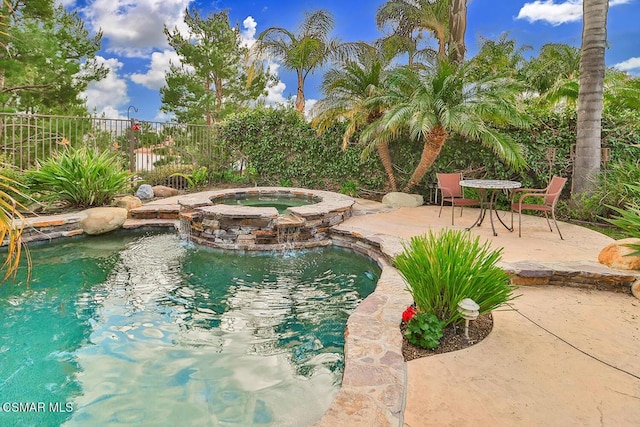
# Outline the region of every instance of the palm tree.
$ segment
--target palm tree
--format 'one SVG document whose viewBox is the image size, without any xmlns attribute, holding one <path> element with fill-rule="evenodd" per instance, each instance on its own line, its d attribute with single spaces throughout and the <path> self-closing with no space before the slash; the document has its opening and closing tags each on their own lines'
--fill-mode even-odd
<svg viewBox="0 0 640 427">
<path fill-rule="evenodd" d="M 285 68 L 296 71 L 297 77 L 297 93 L 295 105 L 297 111 L 304 112 L 305 102 L 304 84 L 308 75 L 318 68 L 323 66 L 335 55 L 339 55 L 341 48 L 346 46 L 340 44 L 338 40 L 329 38 L 329 34 L 335 25 L 332 15 L 326 10 L 321 10 L 305 13 L 305 18 L 295 33 L 280 27 L 270 27 L 259 34 L 254 48 L 261 56 L 265 56 L 271 59 L 278 59 L 282 61 Z"/>
<path fill-rule="evenodd" d="M 580 68 L 580 80 L 578 102 L 577 135 L 575 156 L 572 181 L 572 195 L 589 193 L 595 184 L 594 178 L 600 170 L 601 152 L 601 122 L 603 107 L 603 92 L 605 68 L 606 27 L 608 7 L 608 0 L 583 0 L 583 26 Z"/>
<path fill-rule="evenodd" d="M 426 172 L 436 159 L 450 134 L 454 133 L 473 141 L 478 141 L 495 152 L 498 157 L 516 169 L 524 167 L 525 163 L 520 146 L 507 134 L 500 131 L 499 126 L 526 127 L 529 122 L 527 117 L 517 109 L 516 97 L 522 88 L 514 79 L 489 74 L 472 82 L 467 78 L 474 65 L 470 62 L 457 66 L 442 59 L 434 70 L 419 70 L 408 67 L 400 68 L 389 74 L 387 89 L 380 95 L 368 101 L 388 106 L 384 115 L 363 130 L 362 139 L 366 142 L 377 144 L 390 142 L 403 137 L 422 141 L 423 149 L 419 162 L 403 190 L 407 192 L 420 182 Z"/>
<path fill-rule="evenodd" d="M 450 0 L 449 23 L 449 58 L 452 63 L 459 64 L 463 62 L 466 51 L 465 39 L 467 12 L 467 0 Z"/>
<path fill-rule="evenodd" d="M 531 89 L 541 94 L 544 94 L 553 89 L 563 85 L 558 81 L 565 80 L 577 80 L 579 72 L 581 54 L 580 49 L 566 44 L 554 43 L 550 43 L 542 46 L 537 57 L 531 58 L 525 66 L 523 72 L 525 80 L 531 85 Z"/>
<path fill-rule="evenodd" d="M 6 242 L 7 248 L 7 252 L 3 263 L 1 269 L 6 271 L 1 283 L 16 274 L 22 254 L 22 249 L 27 247 L 23 245 L 22 236 L 24 221 L 19 209 L 24 207 L 14 197 L 21 194 L 17 187 L 17 182 L 3 174 L 0 174 L 0 242 Z M 28 252 L 26 252 L 28 261 L 29 259 Z"/>
<path fill-rule="evenodd" d="M 355 59 L 346 61 L 341 68 L 333 68 L 324 75 L 322 86 L 325 98 L 317 102 L 311 112 L 312 118 L 312 125 L 321 133 L 338 121 L 344 120 L 348 123 L 343 136 L 343 150 L 347 147 L 351 139 L 356 132 L 382 116 L 383 111 L 380 105 L 368 102 L 372 97 L 380 95 L 380 90 L 390 63 L 379 49 L 364 44 Z M 385 170 L 392 192 L 397 189 L 389 147 L 387 141 L 382 141 L 374 145 Z M 368 154 L 372 147 L 366 147 L 362 155 Z"/>
<path fill-rule="evenodd" d="M 393 34 L 384 39 L 387 43 L 397 45 L 399 51 L 409 53 L 408 63 L 411 67 L 414 62 L 414 58 L 418 56 L 426 57 L 435 56 L 439 59 L 445 58 L 447 51 L 449 12 L 450 0 L 439 0 L 435 1 L 423 0 L 390 0 L 380 6 L 376 14 L 376 20 L 378 27 L 382 29 L 391 22 L 394 26 Z M 429 32 L 438 42 L 438 52 L 433 55 L 430 49 L 422 50 L 418 49 L 418 42 L 422 37 L 423 30 Z"/>
</svg>

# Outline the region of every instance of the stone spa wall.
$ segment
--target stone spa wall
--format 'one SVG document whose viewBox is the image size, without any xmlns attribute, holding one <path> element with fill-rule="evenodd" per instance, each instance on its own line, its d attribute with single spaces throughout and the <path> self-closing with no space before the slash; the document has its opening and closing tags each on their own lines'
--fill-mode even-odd
<svg viewBox="0 0 640 427">
<path fill-rule="evenodd" d="M 329 229 L 350 217 L 355 200 L 345 195 L 324 191 L 279 187 L 254 187 L 256 188 L 225 190 L 201 193 L 180 198 L 180 232 L 196 243 L 223 249 L 258 250 L 271 250 L 292 249 L 326 245 L 330 244 Z M 279 213 L 275 207 L 258 207 L 220 204 L 216 202 L 232 198 L 259 197 L 261 196 L 284 200 L 288 198 L 308 199 L 310 204 L 286 208 L 285 213 Z"/>
</svg>

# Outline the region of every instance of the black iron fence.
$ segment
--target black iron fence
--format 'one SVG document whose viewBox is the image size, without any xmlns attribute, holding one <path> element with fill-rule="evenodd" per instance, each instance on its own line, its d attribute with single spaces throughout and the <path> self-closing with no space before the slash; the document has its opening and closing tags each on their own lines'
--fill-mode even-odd
<svg viewBox="0 0 640 427">
<path fill-rule="evenodd" d="M 161 168 L 171 168 L 183 172 L 205 167 L 210 171 L 229 166 L 225 163 L 229 157 L 222 146 L 216 143 L 215 128 L 204 125 L 190 125 L 162 122 L 140 121 L 133 119 L 111 119 L 95 117 L 77 117 L 0 113 L 0 133 L 1 161 L 21 170 L 30 169 L 66 147 L 89 147 L 99 150 L 109 150 L 120 155 L 124 166 L 136 174 L 148 174 Z"/>
</svg>

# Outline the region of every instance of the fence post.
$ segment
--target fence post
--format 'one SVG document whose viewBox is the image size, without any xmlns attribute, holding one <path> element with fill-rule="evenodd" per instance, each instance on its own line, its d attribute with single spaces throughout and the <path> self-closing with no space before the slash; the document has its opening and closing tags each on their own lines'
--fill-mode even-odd
<svg viewBox="0 0 640 427">
<path fill-rule="evenodd" d="M 134 150 L 135 148 L 135 135 L 134 128 L 135 122 L 132 117 L 130 120 L 130 125 L 128 130 L 129 138 L 129 154 L 130 164 L 129 166 L 131 174 L 135 172 L 136 162 Z"/>
</svg>

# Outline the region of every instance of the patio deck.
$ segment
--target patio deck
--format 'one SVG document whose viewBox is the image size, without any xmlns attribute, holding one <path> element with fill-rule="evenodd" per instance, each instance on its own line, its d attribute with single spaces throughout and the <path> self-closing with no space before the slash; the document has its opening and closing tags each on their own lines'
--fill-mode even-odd
<svg viewBox="0 0 640 427">
<path fill-rule="evenodd" d="M 640 301 L 629 294 L 552 286 L 520 286 L 517 293 L 521 295 L 506 308 L 494 312 L 494 329 L 481 343 L 460 351 L 414 360 L 407 363 L 406 401 L 402 420 L 405 427 L 442 426 L 558 426 L 581 425 L 637 426 L 640 418 Z M 612 239 L 591 230 L 571 224 L 560 223 L 565 240 L 561 240 L 556 232 L 550 233 L 544 218 L 525 216 L 523 220 L 523 238 L 496 223 L 497 236 L 493 236 L 487 218 L 481 227 L 473 228 L 470 232 L 490 240 L 492 247 L 502 247 L 504 266 L 527 262 L 549 267 L 602 268 L 597 261 L 598 254 Z M 401 250 L 401 241 L 415 235 L 451 226 L 450 208 L 446 207 L 439 219 L 437 206 L 422 206 L 417 208 L 403 208 L 384 213 L 354 216 L 341 225 L 365 236 L 382 238 L 385 251 L 393 254 Z M 461 218 L 456 207 L 455 229 L 474 223 L 478 210 L 466 208 Z"/>
</svg>

